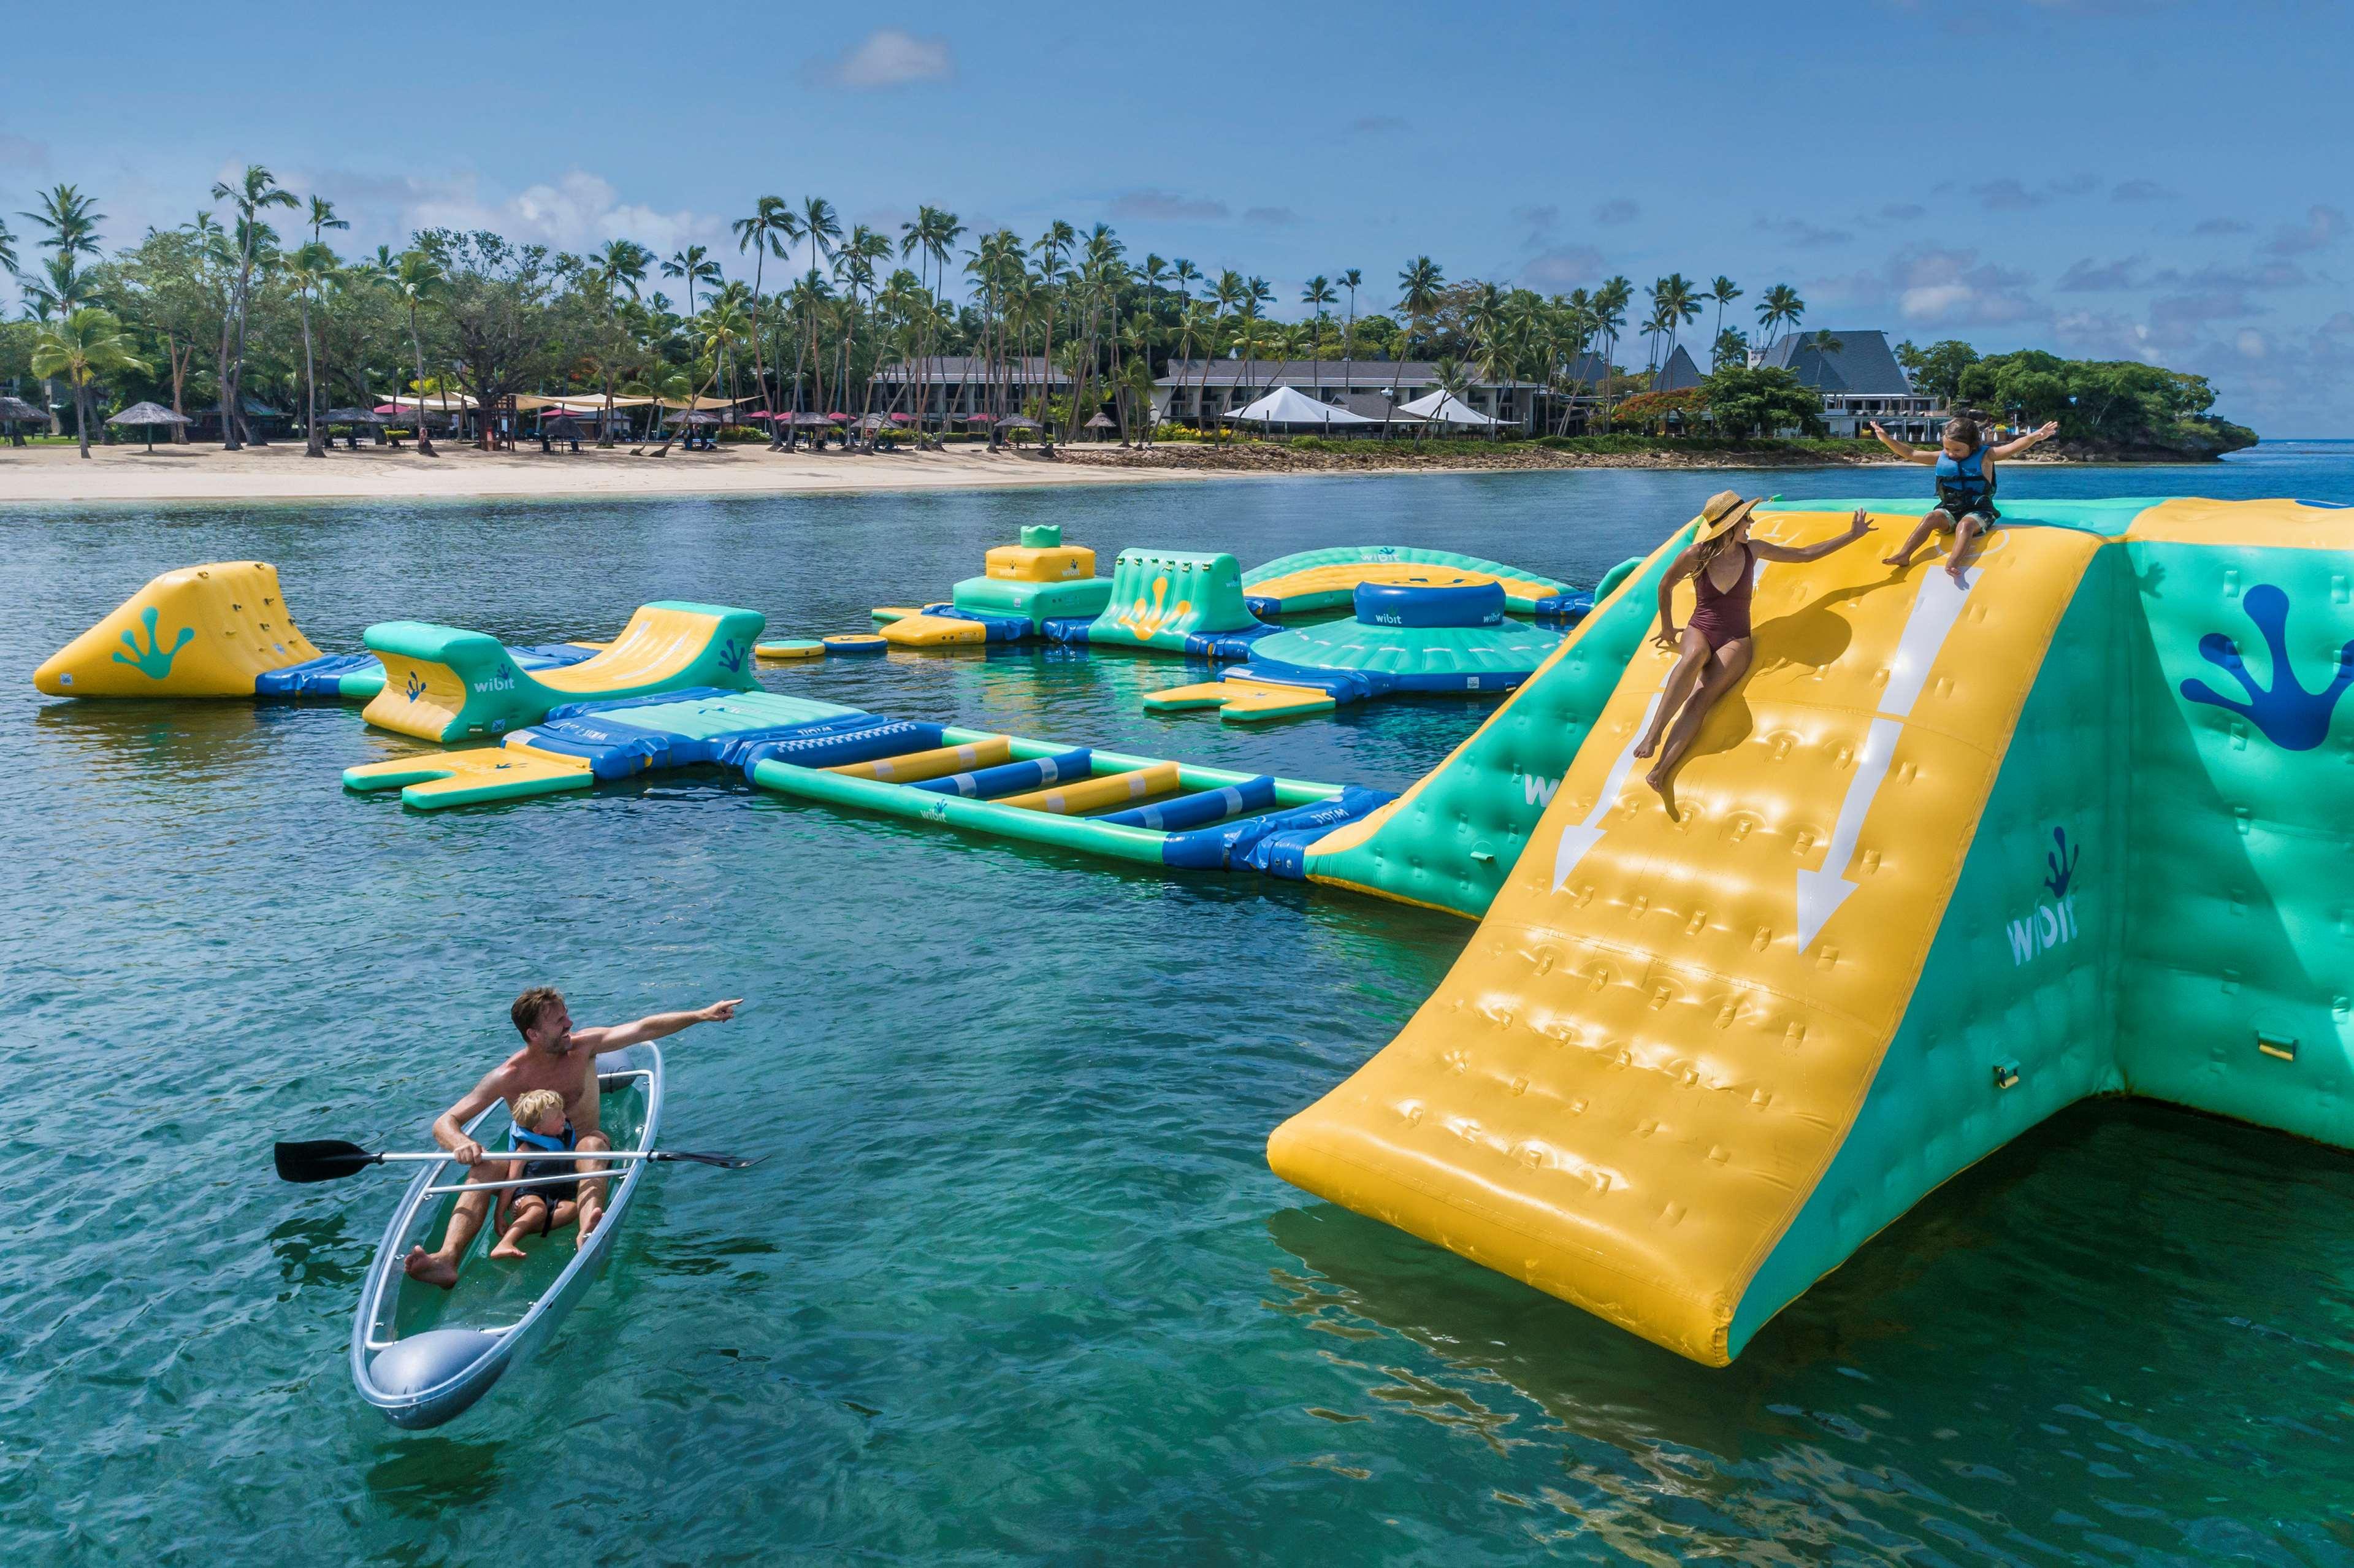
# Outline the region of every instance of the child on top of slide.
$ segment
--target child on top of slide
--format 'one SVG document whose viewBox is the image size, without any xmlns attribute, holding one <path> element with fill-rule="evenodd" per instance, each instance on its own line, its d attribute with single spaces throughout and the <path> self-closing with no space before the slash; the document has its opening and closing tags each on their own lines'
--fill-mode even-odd
<svg viewBox="0 0 2354 1568">
<path fill-rule="evenodd" d="M 1999 446 L 1992 444 L 1984 427 L 1974 416 L 1958 415 L 1946 425 L 1939 449 L 1935 454 L 1894 439 L 1875 420 L 1870 428 L 1882 443 L 1903 461 L 1933 466 L 1939 502 L 1885 563 L 1904 567 L 1931 533 L 1951 531 L 1956 535 L 1946 569 L 1958 585 L 1974 539 L 1991 529 L 2000 515 L 1993 504 L 1996 461 L 2022 453 L 2057 433 L 2056 420 Z"/>
</svg>

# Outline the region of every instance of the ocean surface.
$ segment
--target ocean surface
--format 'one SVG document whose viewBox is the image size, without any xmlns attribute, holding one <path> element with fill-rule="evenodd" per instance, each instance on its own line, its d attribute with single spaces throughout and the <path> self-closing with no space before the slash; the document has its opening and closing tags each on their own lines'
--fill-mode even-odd
<svg viewBox="0 0 2354 1568">
<path fill-rule="evenodd" d="M 341 768 L 411 749 L 342 707 L 51 703 L 30 690 L 31 667 L 159 570 L 218 558 L 274 561 L 296 620 L 323 649 L 353 648 L 369 621 L 416 617 L 535 641 L 612 633 L 640 601 L 673 597 L 756 606 L 790 634 L 864 630 L 868 606 L 938 597 L 1025 523 L 1059 522 L 1075 543 L 1234 549 L 1245 561 L 1344 542 L 1454 547 L 1588 584 L 1729 484 L 1790 496 L 1915 493 L 1911 473 L 1845 471 L 1314 478 L 1053 492 L 594 503 L 0 508 L 8 610 L 0 620 L 0 1012 L 10 1022 L 0 1173 L 0 1563 L 2354 1563 L 2354 1157 L 2149 1103 L 2081 1105 L 1936 1192 L 1770 1324 L 1731 1370 L 1694 1367 L 1559 1302 L 1280 1183 L 1263 1162 L 1265 1135 L 1391 1039 L 1474 929 L 1438 913 L 1252 877 L 1176 876 L 815 808 L 714 774 L 429 817 L 339 789 Z M 440 1431 L 399 1434 L 353 1394 L 345 1358 L 359 1281 L 398 1192 L 395 1176 L 294 1188 L 271 1179 L 275 1139 L 418 1147 L 432 1117 L 514 1045 L 507 1002 L 536 982 L 560 985 L 584 1024 L 742 994 L 743 1016 L 672 1041 L 667 1143 L 773 1155 L 752 1171 L 661 1170 L 599 1282 L 544 1354 Z M 1437 764 L 1487 711 L 1470 701 L 1387 704 L 1257 733 L 1140 711 L 1140 693 L 1189 678 L 1178 661 L 1022 653 L 909 656 L 763 673 L 769 685 L 875 708 L 1308 778 L 1399 788 Z M 2009 469 L 2005 497 L 2277 493 L 2354 504 L 2354 446 L 2286 442 L 2198 469 Z"/>
</svg>

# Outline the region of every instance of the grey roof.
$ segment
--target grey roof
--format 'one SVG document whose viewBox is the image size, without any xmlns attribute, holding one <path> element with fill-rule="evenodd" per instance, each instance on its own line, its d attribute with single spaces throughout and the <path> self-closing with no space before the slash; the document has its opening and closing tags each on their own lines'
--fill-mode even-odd
<svg viewBox="0 0 2354 1568">
<path fill-rule="evenodd" d="M 1672 350 L 1667 363 L 1658 373 L 1653 385 L 1653 390 L 1669 391 L 1685 389 L 1700 386 L 1704 378 L 1691 355 L 1681 344 Z"/>
<path fill-rule="evenodd" d="M 917 359 L 911 377 L 909 366 L 904 361 L 878 367 L 874 379 L 892 384 L 912 379 L 929 385 L 985 382 L 1008 374 L 999 362 L 981 355 L 933 355 Z M 1009 359 L 1011 378 L 1018 385 L 1039 385 L 1044 376 L 1045 363 L 1043 355 L 1013 356 Z M 1054 377 L 1054 385 L 1069 385 L 1069 375 L 1057 369 Z"/>
<path fill-rule="evenodd" d="M 132 426 L 145 425 L 184 425 L 192 422 L 185 417 L 153 401 L 142 401 L 111 417 L 106 423 Z"/>
<path fill-rule="evenodd" d="M 1829 355 L 1814 347 L 1815 332 L 1795 332 L 1785 334 L 1766 350 L 1760 361 L 1761 366 L 1791 370 L 1805 384 L 1829 395 L 1910 397 L 1914 390 L 1891 349 L 1885 333 L 1876 330 L 1835 330 L 1829 334 L 1841 346 Z"/>
<path fill-rule="evenodd" d="M 1165 387 L 1204 385 L 1214 387 L 1289 385 L 1311 391 L 1316 387 L 1366 389 L 1412 386 L 1435 387 L 1438 379 L 1435 361 L 1330 360 L 1310 361 L 1220 359 L 1170 360 L 1167 373 L 1154 383 Z M 1468 362 L 1463 368 L 1472 386 L 1535 387 L 1538 383 L 1517 381 L 1491 383 L 1477 376 Z"/>
</svg>

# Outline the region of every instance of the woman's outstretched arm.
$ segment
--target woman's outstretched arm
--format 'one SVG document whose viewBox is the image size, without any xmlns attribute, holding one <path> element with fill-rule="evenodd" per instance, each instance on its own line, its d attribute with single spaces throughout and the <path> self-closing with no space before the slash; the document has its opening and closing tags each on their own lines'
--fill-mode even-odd
<svg viewBox="0 0 2354 1568">
<path fill-rule="evenodd" d="M 1782 562 L 1803 563 L 1821 558 L 1859 540 L 1875 530 L 1865 509 L 1858 508 L 1852 515 L 1850 530 L 1845 534 L 1803 547 L 1788 547 L 1754 539 L 1749 543 L 1751 550 L 1763 559 Z"/>
</svg>

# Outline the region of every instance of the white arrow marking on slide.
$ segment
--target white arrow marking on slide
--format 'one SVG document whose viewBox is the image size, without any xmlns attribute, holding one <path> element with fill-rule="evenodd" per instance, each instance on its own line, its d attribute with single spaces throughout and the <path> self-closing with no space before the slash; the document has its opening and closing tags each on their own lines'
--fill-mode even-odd
<svg viewBox="0 0 2354 1568">
<path fill-rule="evenodd" d="M 1896 738 L 1926 682 L 1927 674 L 1959 615 L 1978 573 L 1975 567 L 1965 572 L 1969 581 L 1957 586 L 1943 568 L 1927 569 L 1900 639 L 1879 709 L 1881 715 L 1872 721 L 1840 810 L 1820 870 L 1797 872 L 1797 935 L 1802 953 L 1856 888 L 1843 874 L 1854 853 L 1863 821 L 1887 773 Z"/>
<path fill-rule="evenodd" d="M 1564 830 L 1557 848 L 1553 891 L 1559 892 L 1581 859 L 1605 833 L 1599 822 L 1615 803 L 1636 760 L 1634 751 L 1643 734 L 1648 732 L 1664 693 L 1654 693 L 1630 740 L 1615 761 L 1587 817 Z"/>
</svg>

